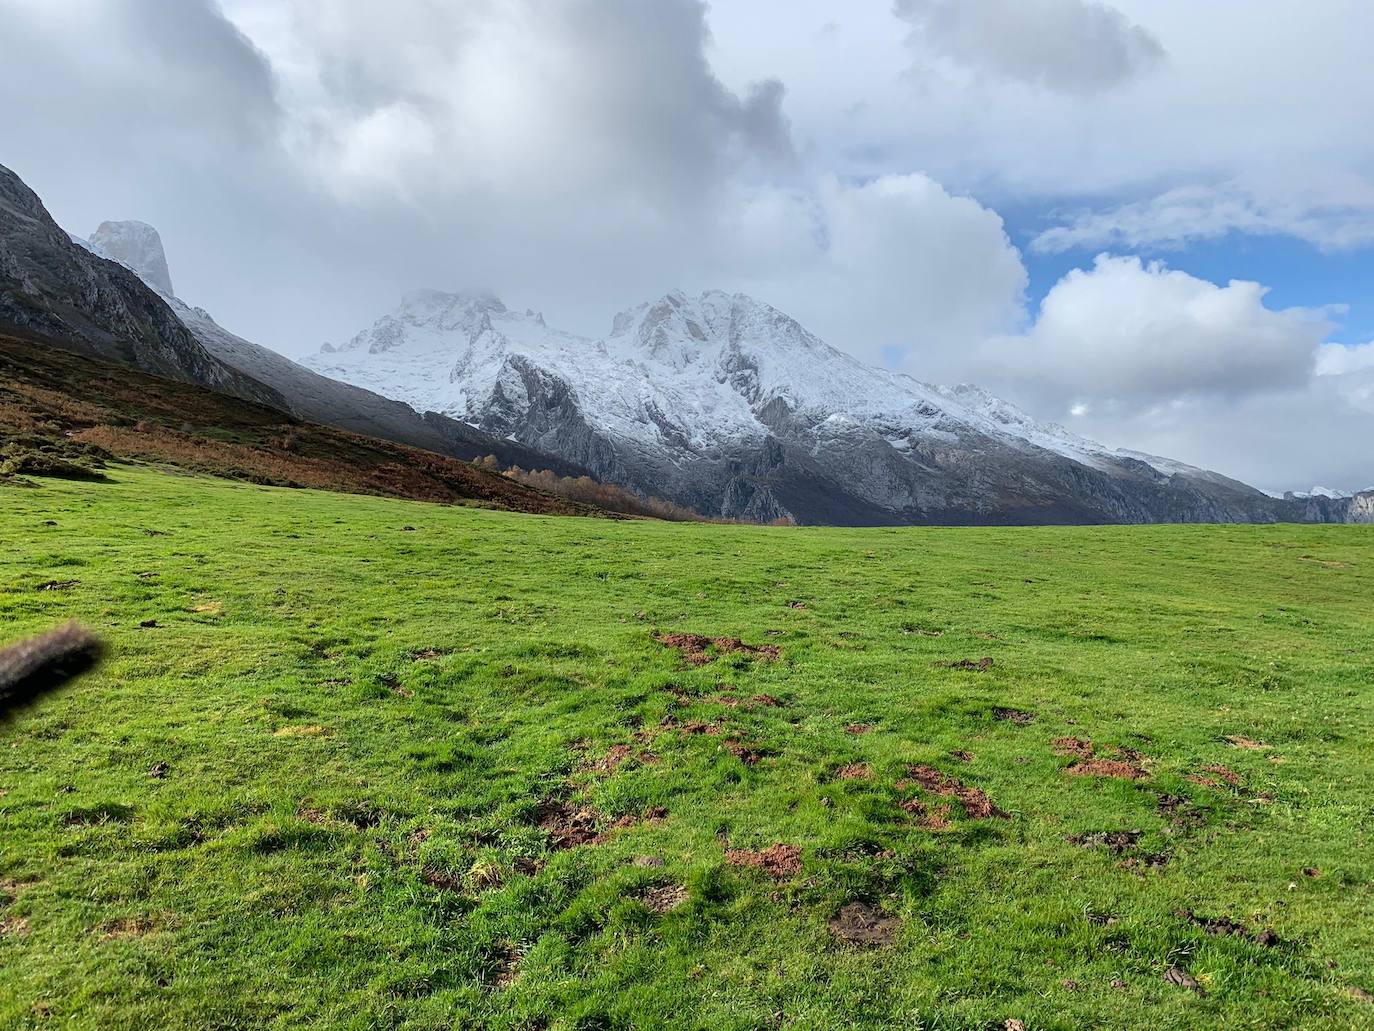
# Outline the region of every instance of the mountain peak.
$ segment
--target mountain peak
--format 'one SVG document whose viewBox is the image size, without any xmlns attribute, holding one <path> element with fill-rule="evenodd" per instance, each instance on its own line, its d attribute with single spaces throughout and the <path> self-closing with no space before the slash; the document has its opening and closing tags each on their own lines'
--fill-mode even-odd
<svg viewBox="0 0 1374 1031">
<path fill-rule="evenodd" d="M 473 288 L 454 291 L 444 291 L 433 289 L 421 289 L 407 294 L 403 297 L 401 306 L 404 311 L 417 314 L 430 315 L 458 308 L 495 314 L 505 313 L 508 309 L 495 293 L 486 289 Z"/>
<path fill-rule="evenodd" d="M 106 221 L 101 224 L 88 240 L 92 248 L 99 255 L 118 262 L 137 274 L 149 286 L 165 297 L 175 296 L 163 245 L 159 233 L 154 227 L 139 221 Z"/>
</svg>

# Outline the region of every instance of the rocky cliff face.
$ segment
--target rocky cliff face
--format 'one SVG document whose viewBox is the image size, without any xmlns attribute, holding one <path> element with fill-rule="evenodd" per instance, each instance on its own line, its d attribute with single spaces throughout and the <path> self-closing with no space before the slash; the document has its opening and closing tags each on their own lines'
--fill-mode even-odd
<svg viewBox="0 0 1374 1031">
<path fill-rule="evenodd" d="M 597 477 L 713 515 L 764 521 L 785 517 L 808 523 L 1268 522 L 1301 517 L 1302 506 L 1279 500 L 1225 477 L 1164 459 L 1108 448 L 1042 422 L 973 386 L 939 387 L 864 365 L 819 340 L 785 314 L 745 296 L 711 292 L 694 298 L 674 293 L 616 316 L 609 335 L 596 341 L 552 329 L 534 312 L 514 312 L 491 295 L 422 291 L 340 347 L 327 347 L 307 363 L 325 373 L 586 465 Z"/>
<path fill-rule="evenodd" d="M 0 323 L 77 346 L 98 355 L 123 361 L 144 371 L 183 382 L 197 383 L 249 400 L 280 407 L 283 402 L 278 392 L 215 357 L 197 340 L 163 300 L 128 269 L 76 245 L 55 223 L 37 196 L 10 170 L 0 165 Z"/>
</svg>

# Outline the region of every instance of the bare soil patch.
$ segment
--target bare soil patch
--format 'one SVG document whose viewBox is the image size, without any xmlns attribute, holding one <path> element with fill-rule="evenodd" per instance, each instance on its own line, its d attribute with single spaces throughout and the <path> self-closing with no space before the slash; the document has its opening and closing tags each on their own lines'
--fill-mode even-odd
<svg viewBox="0 0 1374 1031">
<path fill-rule="evenodd" d="M 834 776 L 836 780 L 870 780 L 875 775 L 872 766 L 867 763 L 852 763 L 841 767 L 835 771 Z"/>
<path fill-rule="evenodd" d="M 1062 737 L 1051 740 L 1051 745 L 1057 755 L 1073 756 L 1086 759 L 1093 757 L 1093 747 L 1090 741 L 1074 737 Z"/>
<path fill-rule="evenodd" d="M 726 849 L 725 860 L 729 865 L 746 867 L 761 870 L 777 880 L 786 880 L 801 872 L 801 850 L 799 846 L 779 843 L 758 851 L 743 849 Z"/>
<path fill-rule="evenodd" d="M 152 933 L 158 929 L 159 925 L 152 917 L 146 916 L 116 918 L 101 925 L 99 931 L 102 938 L 108 940 L 128 939 L 144 937 Z"/>
<path fill-rule="evenodd" d="M 847 904 L 828 922 L 828 929 L 835 937 L 850 944 L 867 947 L 881 947 L 891 943 L 902 923 L 899 918 L 886 915 L 869 903 L 860 901 Z"/>
<path fill-rule="evenodd" d="M 984 657 L 976 660 L 967 659 L 944 663 L 940 664 L 943 668 L 974 672 L 984 672 L 992 668 L 995 664 L 995 660 L 991 657 Z"/>
<path fill-rule="evenodd" d="M 859 736 L 870 733 L 876 729 L 874 725 L 865 723 L 848 724 L 845 728 L 845 732 L 851 735 Z"/>
<path fill-rule="evenodd" d="M 1253 932 L 1243 924 L 1238 922 L 1227 916 L 1213 917 L 1200 916 L 1190 910 L 1178 910 L 1175 915 L 1202 929 L 1210 936 L 1223 937 L 1238 937 L 1266 948 L 1273 948 L 1281 943 L 1277 933 L 1270 929 Z"/>
<path fill-rule="evenodd" d="M 780 647 L 773 645 L 749 645 L 737 638 L 725 637 L 709 637 L 696 634 L 655 632 L 653 639 L 665 647 L 679 650 L 690 665 L 701 666 L 715 661 L 723 654 L 741 654 L 769 661 L 777 660 L 781 654 Z"/>
<path fill-rule="evenodd" d="M 932 806 L 918 799 L 911 799 L 899 803 L 899 807 L 911 815 L 915 823 L 922 829 L 929 831 L 946 831 L 952 828 L 951 816 L 952 808 L 947 804 Z"/>
<path fill-rule="evenodd" d="M 995 720 L 1009 722 L 1017 726 L 1027 726 L 1035 722 L 1036 717 L 1035 713 L 1019 709 L 1002 707 L 996 707 L 991 710 Z M 990 659 L 985 661 L 991 663 Z"/>
<path fill-rule="evenodd" d="M 589 808 L 574 809 L 563 801 L 550 799 L 540 802 L 535 815 L 536 825 L 547 833 L 549 849 L 560 851 L 587 844 L 597 844 L 602 840 L 599 828 L 599 814 Z"/>
<path fill-rule="evenodd" d="M 679 884 L 673 883 L 653 887 L 648 889 L 639 896 L 641 900 L 649 909 L 660 915 L 670 912 L 685 903 L 689 897 L 688 889 Z"/>
<path fill-rule="evenodd" d="M 956 798 L 963 806 L 966 814 L 971 819 L 1001 818 L 1008 818 L 1009 814 L 997 807 L 982 789 L 967 785 L 955 778 L 931 767 L 916 763 L 908 768 L 911 783 L 925 791 L 939 796 Z M 900 789 L 908 782 L 897 784 Z"/>
<path fill-rule="evenodd" d="M 583 762 L 578 768 L 588 771 L 604 774 L 611 774 L 632 757 L 634 750 L 632 745 L 621 743 L 612 746 L 601 758 Z"/>
<path fill-rule="evenodd" d="M 1184 778 L 1193 783 L 1212 788 L 1220 788 L 1220 781 L 1234 787 L 1239 787 L 1244 783 L 1239 774 L 1220 764 L 1211 764 L 1202 767 L 1200 774 L 1190 775 Z"/>
<path fill-rule="evenodd" d="M 1072 835 L 1065 838 L 1069 843 L 1084 847 L 1103 847 L 1114 854 L 1119 855 L 1133 849 L 1143 835 L 1143 831 L 1133 830 L 1090 832 L 1078 835 Z"/>
<path fill-rule="evenodd" d="M 421 878 L 425 883 L 442 891 L 459 892 L 463 889 L 463 878 L 453 872 L 439 868 L 427 867 L 421 871 Z"/>
<path fill-rule="evenodd" d="M 752 745 L 736 740 L 730 740 L 723 743 L 726 750 L 748 766 L 755 766 L 763 759 L 773 754 L 771 751 L 760 746 Z"/>
</svg>

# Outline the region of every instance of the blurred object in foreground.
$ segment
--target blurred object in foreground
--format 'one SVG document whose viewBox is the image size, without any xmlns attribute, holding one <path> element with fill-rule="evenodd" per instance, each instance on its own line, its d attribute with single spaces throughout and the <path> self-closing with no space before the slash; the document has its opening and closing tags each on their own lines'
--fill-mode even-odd
<svg viewBox="0 0 1374 1031">
<path fill-rule="evenodd" d="M 73 621 L 59 628 L 0 649 L 0 720 L 4 720 L 44 696 L 62 687 L 73 678 L 93 668 L 104 654 L 104 645 L 98 637 Z"/>
</svg>

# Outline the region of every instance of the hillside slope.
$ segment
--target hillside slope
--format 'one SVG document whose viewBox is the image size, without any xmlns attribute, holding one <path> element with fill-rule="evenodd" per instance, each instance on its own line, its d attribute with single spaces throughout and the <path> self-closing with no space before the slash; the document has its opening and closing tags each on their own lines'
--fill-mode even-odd
<svg viewBox="0 0 1374 1031">
<path fill-rule="evenodd" d="M 76 353 L 43 338 L 0 333 L 0 456 L 38 452 L 62 455 L 66 446 L 97 448 L 113 457 L 165 465 L 264 484 L 313 487 L 344 492 L 376 494 L 447 503 L 469 502 L 531 513 L 602 514 L 587 506 L 567 502 L 457 459 L 296 419 L 278 410 L 204 388 L 137 372 L 122 364 Z M 0 484 L 8 496 L 18 488 Z"/>
<path fill-rule="evenodd" d="M 93 255 L 75 244 L 51 217 L 36 194 L 11 171 L 0 164 L 0 327 L 38 333 L 67 346 L 179 382 L 196 383 L 245 399 L 281 408 L 286 403 L 278 392 L 209 353 L 157 295 L 126 268 Z"/>
</svg>

